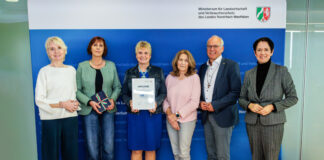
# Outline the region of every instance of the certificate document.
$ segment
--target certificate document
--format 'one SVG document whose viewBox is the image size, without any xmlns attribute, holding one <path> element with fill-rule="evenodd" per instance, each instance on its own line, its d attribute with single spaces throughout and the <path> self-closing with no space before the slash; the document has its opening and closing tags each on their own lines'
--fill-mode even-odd
<svg viewBox="0 0 324 160">
<path fill-rule="evenodd" d="M 155 107 L 155 79 L 153 78 L 133 78 L 132 81 L 132 97 L 133 109 L 143 110 L 147 110 L 152 109 Z"/>
</svg>

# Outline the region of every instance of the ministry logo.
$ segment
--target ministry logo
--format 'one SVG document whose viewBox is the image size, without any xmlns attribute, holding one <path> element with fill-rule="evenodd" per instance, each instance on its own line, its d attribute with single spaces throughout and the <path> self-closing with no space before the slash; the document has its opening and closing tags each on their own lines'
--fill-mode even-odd
<svg viewBox="0 0 324 160">
<path fill-rule="evenodd" d="M 268 21 L 270 17 L 270 7 L 257 7 L 256 12 L 256 16 L 259 21 L 264 22 Z"/>
</svg>

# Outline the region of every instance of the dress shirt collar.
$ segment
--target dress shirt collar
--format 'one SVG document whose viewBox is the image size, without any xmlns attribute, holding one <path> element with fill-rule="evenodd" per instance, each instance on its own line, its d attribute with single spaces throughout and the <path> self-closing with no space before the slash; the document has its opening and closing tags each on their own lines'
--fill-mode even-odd
<svg viewBox="0 0 324 160">
<path fill-rule="evenodd" d="M 213 66 L 216 66 L 216 63 L 218 67 L 219 65 L 220 64 L 222 59 L 222 55 L 220 55 L 217 59 L 212 62 L 212 65 L 210 65 L 209 59 L 207 60 L 207 64 L 209 67 L 212 66 L 213 69 Z"/>
</svg>

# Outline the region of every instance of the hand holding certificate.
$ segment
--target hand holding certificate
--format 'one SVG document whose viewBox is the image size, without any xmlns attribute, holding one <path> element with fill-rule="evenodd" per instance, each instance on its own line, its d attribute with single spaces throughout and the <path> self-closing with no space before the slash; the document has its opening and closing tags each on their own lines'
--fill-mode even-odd
<svg viewBox="0 0 324 160">
<path fill-rule="evenodd" d="M 133 109 L 142 110 L 151 110 L 155 108 L 155 79 L 153 78 L 135 78 L 133 79 L 132 80 L 132 97 Z"/>
</svg>

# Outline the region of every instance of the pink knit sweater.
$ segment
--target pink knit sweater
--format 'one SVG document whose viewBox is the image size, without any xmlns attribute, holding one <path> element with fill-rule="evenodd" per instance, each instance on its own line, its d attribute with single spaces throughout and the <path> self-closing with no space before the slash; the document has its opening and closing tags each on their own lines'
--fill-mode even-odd
<svg viewBox="0 0 324 160">
<path fill-rule="evenodd" d="M 180 77 L 176 77 L 169 74 L 166 79 L 167 96 L 165 100 L 164 99 L 163 108 L 164 112 L 169 108 L 167 107 L 171 107 L 172 114 L 173 113 L 179 113 L 181 117 L 179 120 L 180 123 L 192 121 L 196 119 L 197 119 L 197 109 L 199 105 L 201 89 L 200 80 L 199 76 L 196 74 L 192 75 L 181 80 L 177 79 Z"/>
</svg>

